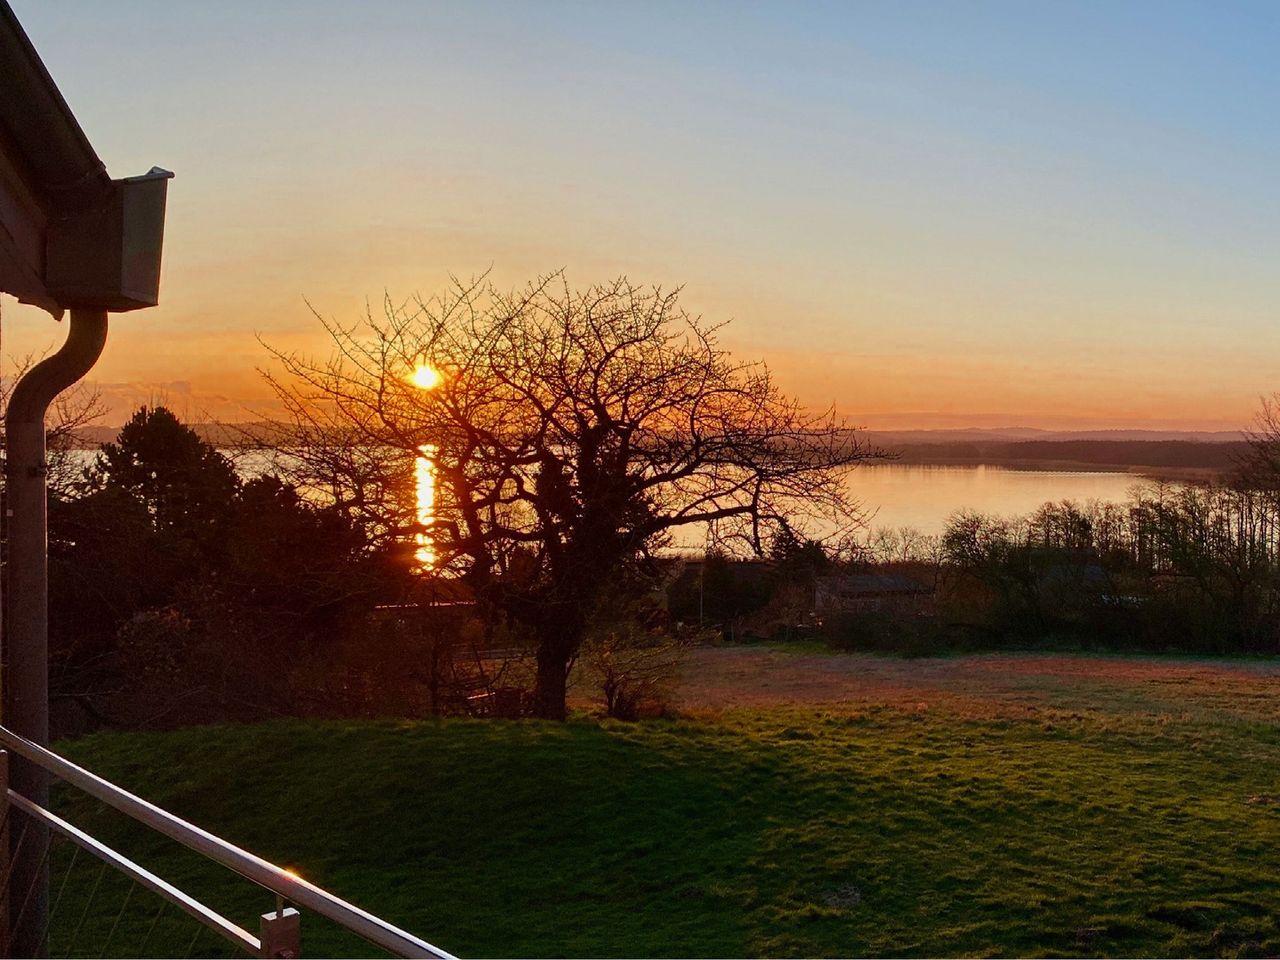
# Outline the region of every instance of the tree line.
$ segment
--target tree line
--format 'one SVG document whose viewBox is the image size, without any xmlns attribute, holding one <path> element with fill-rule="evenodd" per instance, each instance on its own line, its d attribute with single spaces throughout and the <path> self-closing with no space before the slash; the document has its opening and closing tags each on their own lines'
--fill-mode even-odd
<svg viewBox="0 0 1280 960">
<path fill-rule="evenodd" d="M 1040 646 L 1143 651 L 1273 655 L 1280 652 L 1280 425 L 1274 401 L 1266 401 L 1254 432 L 1236 449 L 1231 471 L 1208 483 L 1141 482 L 1121 502 L 1049 502 L 1027 515 L 1010 517 L 965 511 L 950 517 L 941 535 L 925 535 L 914 529 L 879 528 L 839 542 L 778 540 L 764 565 L 713 554 L 671 593 L 677 616 L 718 626 L 726 639 L 818 638 L 843 649 L 881 650 L 924 655 L 946 651 Z M 826 610 L 814 605 L 819 577 L 836 585 L 826 593 L 842 600 Z"/>
<path fill-rule="evenodd" d="M 932 588 L 929 604 L 887 604 L 876 610 L 835 616 L 824 627 L 829 640 L 847 646 L 878 646 L 922 652 L 951 648 L 1049 644 L 1132 650 L 1280 654 L 1280 494 L 1280 434 L 1264 417 L 1232 474 L 1211 484 L 1148 484 L 1136 487 L 1124 502 L 1047 503 L 1028 515 L 1010 518 L 964 512 L 951 517 L 942 536 L 928 537 L 912 531 L 877 531 L 848 556 L 844 570 L 888 570 L 913 575 Z"/>
<path fill-rule="evenodd" d="M 56 705 L 74 704 L 97 721 L 135 725 L 298 712 L 308 694 L 297 669 L 357 624 L 372 604 L 396 599 L 406 587 L 396 554 L 370 548 L 360 530 L 338 511 L 305 497 L 294 485 L 272 474 L 245 478 L 226 455 L 204 442 L 166 407 L 141 408 L 77 476 L 51 491 L 49 512 L 51 696 Z"/>
</svg>

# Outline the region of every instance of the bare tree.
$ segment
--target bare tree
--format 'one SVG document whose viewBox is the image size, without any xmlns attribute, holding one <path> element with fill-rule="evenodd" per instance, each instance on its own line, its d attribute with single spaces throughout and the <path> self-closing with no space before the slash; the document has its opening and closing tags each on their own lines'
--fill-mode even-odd
<svg viewBox="0 0 1280 960">
<path fill-rule="evenodd" d="M 1261 398 L 1259 409 L 1255 416 L 1253 429 L 1246 431 L 1245 436 L 1249 449 L 1239 463 L 1235 483 L 1245 488 L 1261 491 L 1274 499 L 1280 499 L 1280 393 Z"/>
<path fill-rule="evenodd" d="M 567 677 L 595 605 L 628 565 L 641 563 L 683 526 L 715 523 L 720 541 L 760 553 L 776 530 L 838 524 L 852 516 L 843 469 L 873 455 L 834 414 L 811 415 L 780 391 L 763 364 L 737 361 L 718 343 L 719 326 L 706 325 L 679 307 L 678 292 L 636 287 L 625 279 L 575 292 L 555 273 L 515 293 L 503 293 L 484 280 L 458 283 L 438 297 L 397 306 L 387 301 L 383 317 L 346 325 L 320 317 L 335 350 L 323 360 L 273 349 L 279 367 L 266 375 L 293 420 L 283 457 L 296 475 L 389 538 L 425 537 L 430 578 L 461 578 L 483 602 L 529 633 L 536 645 L 535 713 L 563 718 Z M 434 510 L 426 525 L 416 523 L 412 498 L 414 462 L 424 456 L 434 463 Z M 439 373 L 416 381 L 413 372 L 427 368 Z"/>
<path fill-rule="evenodd" d="M 925 534 L 915 527 L 907 525 L 895 528 L 877 527 L 868 532 L 862 551 L 874 562 L 880 564 L 905 564 L 914 563 L 936 565 L 941 563 L 943 552 L 942 539 L 938 536 Z"/>
</svg>

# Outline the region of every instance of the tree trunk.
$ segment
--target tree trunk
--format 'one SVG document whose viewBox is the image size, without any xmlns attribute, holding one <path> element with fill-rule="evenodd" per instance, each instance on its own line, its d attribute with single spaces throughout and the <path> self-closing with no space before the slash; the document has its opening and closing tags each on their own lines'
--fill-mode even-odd
<svg viewBox="0 0 1280 960">
<path fill-rule="evenodd" d="M 539 644 L 537 652 L 537 668 L 533 701 L 533 715 L 540 718 L 563 721 L 566 717 L 566 692 L 569 657 L 566 644 L 544 641 Z"/>
<path fill-rule="evenodd" d="M 581 647 L 586 631 L 586 623 L 579 611 L 579 604 L 562 602 L 545 605 L 538 618 L 531 626 L 537 641 L 536 656 L 537 661 L 532 713 L 538 718 L 562 721 L 566 719 L 567 674 L 571 663 Z"/>
<path fill-rule="evenodd" d="M 544 611 L 542 617 L 535 627 L 537 642 L 537 666 L 532 710 L 535 717 L 563 721 L 566 717 L 566 693 L 568 668 L 581 645 L 585 631 L 585 624 L 572 604 L 562 604 Z"/>
</svg>

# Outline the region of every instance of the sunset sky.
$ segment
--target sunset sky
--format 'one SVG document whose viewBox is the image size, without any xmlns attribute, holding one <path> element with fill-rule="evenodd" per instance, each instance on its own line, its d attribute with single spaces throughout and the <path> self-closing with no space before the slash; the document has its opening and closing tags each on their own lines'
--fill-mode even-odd
<svg viewBox="0 0 1280 960">
<path fill-rule="evenodd" d="M 327 315 L 351 320 L 370 302 L 439 290 L 451 274 L 491 273 L 504 286 L 563 266 L 576 286 L 616 276 L 686 288 L 685 305 L 711 319 L 734 319 L 726 338 L 737 351 L 769 361 L 784 384 L 813 406 L 831 404 L 868 427 L 999 425 L 1233 428 L 1247 425 L 1259 395 L 1280 389 L 1280 77 L 1275 52 L 1280 4 L 904 2 L 811 4 L 511 3 L 15 0 L 11 3 L 113 177 L 142 173 L 155 163 L 173 170 L 160 308 L 119 317 L 97 371 L 119 423 L 138 399 L 165 399 L 188 416 L 245 419 L 270 406 L 255 369 L 266 360 L 255 334 L 281 346 L 325 350 L 305 300 Z M 4 353 L 42 350 L 64 333 L 49 317 L 4 300 Z"/>
</svg>

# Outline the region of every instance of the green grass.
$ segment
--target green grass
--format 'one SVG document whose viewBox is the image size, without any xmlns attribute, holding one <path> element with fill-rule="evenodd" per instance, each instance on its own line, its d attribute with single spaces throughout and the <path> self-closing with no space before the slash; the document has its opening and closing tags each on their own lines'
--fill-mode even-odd
<svg viewBox="0 0 1280 960">
<path fill-rule="evenodd" d="M 282 864 L 459 955 L 518 956 L 956 955 L 965 954 L 1137 955 L 1274 954 L 1280 951 L 1280 801 L 1280 733 L 1274 725 L 1245 720 L 1190 721 L 1167 715 L 1037 711 L 1019 719 L 982 711 L 785 709 L 629 725 L 580 719 L 561 725 L 527 722 L 318 723 L 286 722 L 149 734 L 102 734 L 60 745 L 69 756 L 193 821 Z M 78 798 L 59 796 L 60 812 L 220 907 L 252 930 L 271 898 Z M 54 950 L 64 950 L 94 881 L 81 859 L 55 916 Z M 119 891 L 103 891 L 94 899 L 75 950 L 100 951 L 119 908 Z M 138 893 L 106 952 L 129 953 L 153 919 L 153 901 Z M 360 955 L 361 947 L 304 915 L 304 950 L 308 956 Z M 162 917 L 147 951 L 183 953 L 192 927 L 175 915 Z M 211 936 L 198 942 L 197 954 L 219 950 Z M 54 864 L 55 895 L 66 858 Z"/>
</svg>

